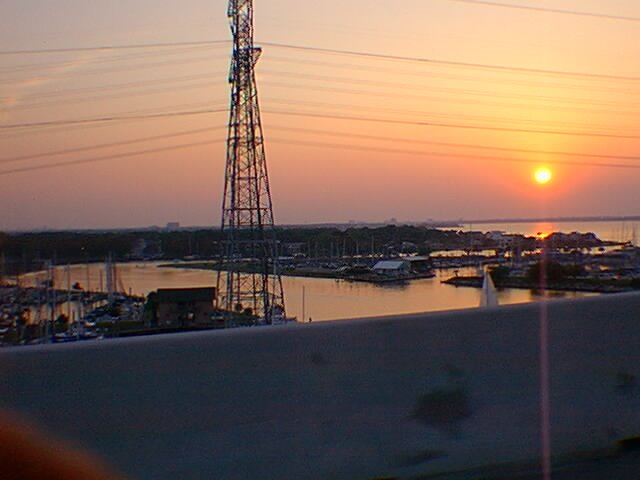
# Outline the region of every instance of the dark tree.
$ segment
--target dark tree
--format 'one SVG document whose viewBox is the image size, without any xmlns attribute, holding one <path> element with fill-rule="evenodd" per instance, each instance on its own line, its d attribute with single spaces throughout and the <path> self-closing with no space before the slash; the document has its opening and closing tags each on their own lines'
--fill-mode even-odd
<svg viewBox="0 0 640 480">
<path fill-rule="evenodd" d="M 564 267 L 557 262 L 551 261 L 539 261 L 530 267 L 527 276 L 530 282 L 539 282 L 543 277 L 547 284 L 552 283 L 560 283 L 566 279 L 567 275 Z M 541 275 L 542 272 L 544 276 Z"/>
</svg>

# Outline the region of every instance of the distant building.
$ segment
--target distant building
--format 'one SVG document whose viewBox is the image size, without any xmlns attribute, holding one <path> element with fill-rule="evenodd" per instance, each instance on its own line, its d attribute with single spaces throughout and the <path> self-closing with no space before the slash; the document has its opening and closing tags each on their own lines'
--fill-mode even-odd
<svg viewBox="0 0 640 480">
<path fill-rule="evenodd" d="M 204 325 L 210 324 L 214 310 L 215 288 L 211 287 L 204 288 L 161 289 L 149 295 L 148 303 L 151 305 L 152 317 L 151 323 L 163 327 L 180 327 Z"/>
<path fill-rule="evenodd" d="M 180 223 L 178 222 L 170 222 L 166 224 L 165 230 L 171 232 L 178 231 L 180 228 Z"/>
<path fill-rule="evenodd" d="M 405 276 L 409 274 L 411 270 L 411 266 L 409 262 L 403 259 L 398 260 L 390 260 L 380 261 L 375 264 L 372 269 L 373 272 L 382 275 L 390 277 L 400 277 Z"/>
</svg>

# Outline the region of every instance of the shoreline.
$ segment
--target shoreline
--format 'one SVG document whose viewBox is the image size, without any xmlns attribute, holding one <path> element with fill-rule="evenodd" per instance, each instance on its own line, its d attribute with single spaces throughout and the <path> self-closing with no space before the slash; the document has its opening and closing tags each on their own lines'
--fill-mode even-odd
<svg viewBox="0 0 640 480">
<path fill-rule="evenodd" d="M 305 278 L 317 278 L 342 280 L 375 284 L 395 284 L 408 282 L 415 280 L 435 278 L 436 274 L 432 272 L 423 274 L 418 274 L 397 278 L 373 278 L 367 275 L 355 276 L 341 275 L 330 272 L 324 272 L 311 270 L 303 271 L 281 271 L 282 276 Z M 607 283 L 602 281 L 597 284 L 583 281 L 573 282 L 551 283 L 546 286 L 545 290 L 572 292 L 595 293 L 621 293 L 635 290 L 630 286 L 617 284 L 611 282 Z M 457 287 L 482 288 L 483 276 L 457 276 L 441 281 L 441 283 Z M 536 291 L 540 290 L 539 285 L 530 282 L 524 278 L 520 277 L 501 281 L 495 288 L 502 289 L 515 289 Z M 175 268 L 214 271 L 219 271 L 213 264 L 160 264 L 157 268 Z M 245 273 L 252 273 L 247 270 L 239 270 Z M 448 269 L 435 269 L 439 271 Z"/>
<path fill-rule="evenodd" d="M 279 273 L 283 276 L 303 278 L 317 278 L 342 280 L 375 284 L 395 284 L 409 282 L 413 280 L 427 279 L 436 277 L 435 272 L 416 274 L 400 277 L 388 278 L 369 275 L 341 275 L 334 272 L 322 271 L 318 269 L 308 269 L 304 270 L 290 271 L 285 270 Z M 631 286 L 622 282 L 591 279 L 577 279 L 579 280 L 549 283 L 544 290 L 572 292 L 595 293 L 622 293 L 636 290 Z M 531 282 L 522 276 L 509 279 L 505 279 L 496 284 L 497 289 L 516 289 L 536 291 L 540 290 L 539 284 Z M 440 282 L 455 287 L 482 288 L 483 276 L 455 276 Z M 158 268 L 172 268 L 214 271 L 220 270 L 213 264 L 182 264 L 168 263 L 158 265 Z M 253 273 L 247 269 L 238 269 L 244 273 Z M 449 270 L 447 269 L 433 269 L 437 270 Z"/>
<path fill-rule="evenodd" d="M 283 270 L 279 272 L 281 276 L 304 278 L 316 278 L 342 280 L 378 284 L 393 284 L 422 279 L 434 278 L 436 274 L 432 272 L 419 273 L 398 277 L 384 277 L 373 273 L 360 275 L 346 275 L 338 273 L 332 270 L 307 268 L 309 269 Z M 220 271 L 214 263 L 196 263 L 192 264 L 170 263 L 158 265 L 158 268 L 170 268 L 187 269 L 211 271 Z M 255 270 L 241 268 L 236 270 L 243 273 L 256 273 Z"/>
</svg>

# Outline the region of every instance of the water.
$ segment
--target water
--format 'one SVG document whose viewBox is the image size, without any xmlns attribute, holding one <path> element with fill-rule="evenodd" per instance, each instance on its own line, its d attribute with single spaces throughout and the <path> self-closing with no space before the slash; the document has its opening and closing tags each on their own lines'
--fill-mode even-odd
<svg viewBox="0 0 640 480">
<path fill-rule="evenodd" d="M 440 283 L 453 275 L 453 271 L 439 271 L 435 278 L 412 281 L 401 285 L 376 285 L 367 283 L 330 279 L 283 277 L 288 315 L 303 318 L 302 306 L 304 294 L 305 320 L 321 321 L 371 316 L 439 311 L 477 307 L 480 302 L 480 289 L 457 287 Z M 212 271 L 159 267 L 160 263 L 129 263 L 116 265 L 119 287 L 134 294 L 145 295 L 159 288 L 207 287 L 215 285 L 216 273 Z M 90 290 L 97 289 L 104 281 L 104 265 L 100 264 L 70 266 L 71 284 L 78 282 L 85 288 L 88 277 Z M 528 290 L 505 289 L 498 292 L 499 304 L 524 303 L 539 300 L 540 297 Z M 66 267 L 58 267 L 55 273 L 55 283 L 58 288 L 64 288 L 67 284 Z M 590 294 L 569 292 L 557 292 L 550 295 L 566 298 L 583 297 Z M 35 284 L 38 278 L 44 278 L 44 274 L 31 274 L 24 277 L 25 284 Z M 460 269 L 460 274 L 472 273 L 472 270 Z M 65 306 L 60 306 L 61 311 L 65 312 Z"/>
<path fill-rule="evenodd" d="M 450 310 L 477 307 L 480 302 L 480 289 L 458 287 L 442 284 L 441 281 L 453 275 L 453 271 L 438 271 L 436 278 L 414 281 L 401 285 L 377 285 L 330 279 L 283 277 L 288 315 L 295 316 L 306 321 L 311 317 L 315 321 L 321 321 L 360 317 Z M 216 272 L 170 268 L 159 268 L 158 263 L 130 263 L 117 265 L 118 289 L 135 294 L 144 295 L 160 288 L 208 287 L 216 284 Z M 555 231 L 570 232 L 593 232 L 602 240 L 637 242 L 637 222 L 604 221 L 600 222 L 546 222 L 466 225 L 463 230 L 500 231 L 534 236 Z M 90 290 L 105 289 L 104 265 L 100 264 L 70 266 L 71 283 L 79 282 L 84 289 L 88 285 Z M 529 290 L 507 289 L 498 292 L 498 301 L 503 305 L 536 301 L 541 298 Z M 67 286 L 66 267 L 56 268 L 55 281 L 57 287 L 63 289 Z M 565 298 L 583 297 L 591 294 L 567 292 L 553 292 L 549 295 Z M 32 284 L 39 278 L 44 281 L 44 274 L 25 275 L 26 282 Z M 460 275 L 469 274 L 471 270 L 459 269 Z M 60 312 L 66 312 L 66 306 L 59 306 Z M 305 307 L 303 315 L 303 295 Z"/>
</svg>

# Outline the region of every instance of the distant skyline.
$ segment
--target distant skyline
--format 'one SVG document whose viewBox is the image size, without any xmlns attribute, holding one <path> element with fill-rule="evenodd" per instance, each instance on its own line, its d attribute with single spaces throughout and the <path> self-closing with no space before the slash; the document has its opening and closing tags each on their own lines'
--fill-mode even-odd
<svg viewBox="0 0 640 480">
<path fill-rule="evenodd" d="M 409 0 L 399 5 L 383 0 L 330 0 L 314 5 L 288 0 L 254 1 L 257 44 L 265 48 L 257 70 L 276 223 L 285 224 L 324 223 L 397 219 L 515 218 L 583 216 L 630 216 L 640 214 L 640 135 L 636 121 L 640 98 L 640 22 L 499 7 L 448 0 Z M 132 0 L 124 7 L 112 2 L 68 0 L 5 0 L 0 7 L 3 24 L 0 43 L 0 230 L 137 227 L 178 221 L 183 225 L 219 225 L 223 182 L 228 95 L 229 34 L 225 0 L 186 0 L 177 4 Z M 503 3 L 640 18 L 640 3 L 632 1 L 512 0 Z M 215 40 L 220 44 L 52 53 L 8 54 L 13 51 L 117 45 L 164 44 Z M 535 185 L 533 169 L 545 165 L 554 172 L 548 185 Z M 78 164 L 7 174 L 2 172 L 68 162 Z M 63 123 L 104 117 L 137 117 L 97 123 Z M 316 49 L 362 52 L 376 55 L 353 55 Z M 584 73 L 573 76 L 549 71 Z"/>
</svg>

